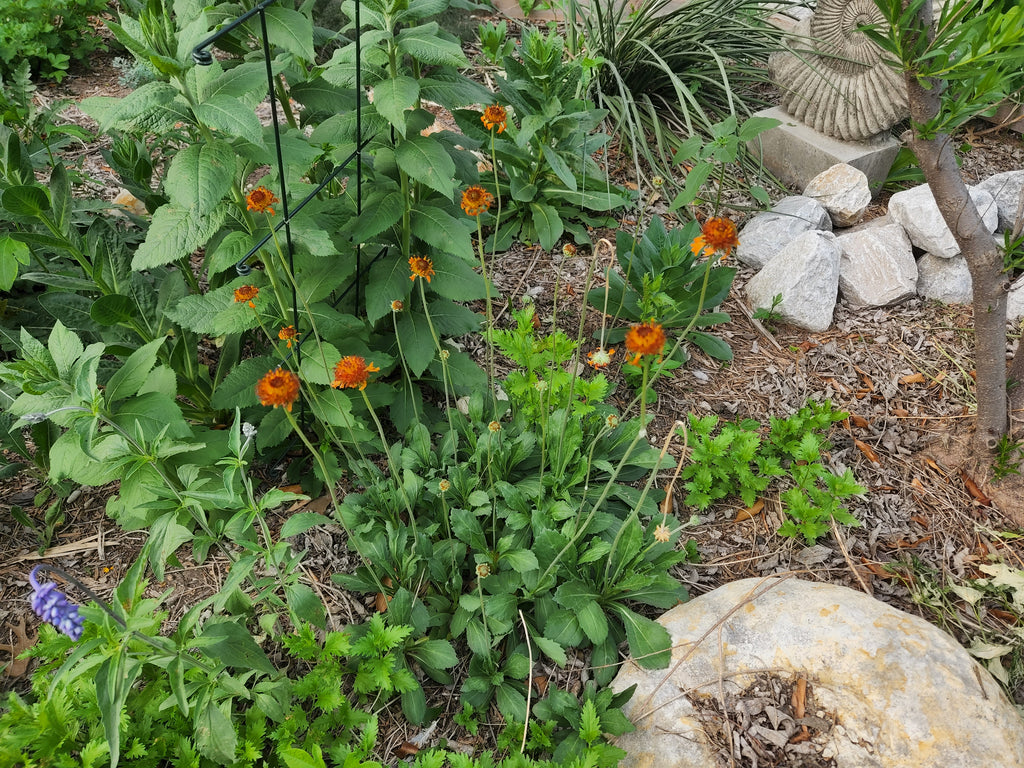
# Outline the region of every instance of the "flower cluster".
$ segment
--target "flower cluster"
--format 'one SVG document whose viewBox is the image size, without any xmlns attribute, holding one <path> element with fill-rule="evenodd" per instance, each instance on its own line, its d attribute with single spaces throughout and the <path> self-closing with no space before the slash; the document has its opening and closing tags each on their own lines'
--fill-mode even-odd
<svg viewBox="0 0 1024 768">
<path fill-rule="evenodd" d="M 702 233 L 691 243 L 691 249 L 695 256 L 708 255 L 716 252 L 721 253 L 724 259 L 739 243 L 735 224 L 730 219 L 723 217 L 714 217 L 707 220 L 702 227 Z"/>
<path fill-rule="evenodd" d="M 294 325 L 283 326 L 279 331 L 278 338 L 283 341 L 286 341 L 287 348 L 291 348 L 294 342 L 298 337 L 299 335 Z"/>
<path fill-rule="evenodd" d="M 251 308 L 255 308 L 254 300 L 259 295 L 259 289 L 253 285 L 244 285 L 234 290 L 234 301 L 237 303 L 247 302 Z"/>
<path fill-rule="evenodd" d="M 246 198 L 247 210 L 258 212 L 265 212 L 270 215 L 275 215 L 272 205 L 281 202 L 270 190 L 263 186 L 259 186 L 249 192 Z"/>
<path fill-rule="evenodd" d="M 264 376 L 256 385 L 256 393 L 260 403 L 265 406 L 283 406 L 289 413 L 292 409 L 292 405 L 298 396 L 300 385 L 299 378 L 291 371 L 278 367 Z"/>
<path fill-rule="evenodd" d="M 461 202 L 461 207 L 464 212 L 471 216 L 477 216 L 489 210 L 494 196 L 482 187 L 474 185 L 469 187 L 463 192 Z"/>
<path fill-rule="evenodd" d="M 351 355 L 342 358 L 336 365 L 334 369 L 334 379 L 330 385 L 335 388 L 357 388 L 362 391 L 367 386 L 369 373 L 381 370 L 372 363 L 367 364 L 364 358 L 360 356 Z"/>
<path fill-rule="evenodd" d="M 83 630 L 84 619 L 79 615 L 77 606 L 69 602 L 66 596 L 57 589 L 57 584 L 50 582 L 40 585 L 35 577 L 43 566 L 36 566 L 29 575 L 29 580 L 33 590 L 31 605 L 36 614 L 44 621 L 54 625 L 59 631 L 76 641 L 80 638 Z"/>
<path fill-rule="evenodd" d="M 416 277 L 420 277 L 430 283 L 432 278 L 435 274 L 432 260 L 424 256 L 414 256 L 409 258 L 409 263 L 411 271 L 410 280 L 415 280 Z M 393 301 L 392 308 L 396 312 L 395 307 Z"/>
<path fill-rule="evenodd" d="M 628 351 L 634 355 L 630 361 L 631 365 L 638 365 L 641 357 L 645 355 L 661 355 L 666 341 L 666 336 L 660 324 L 653 322 L 632 325 L 626 336 L 625 343 Z"/>
<path fill-rule="evenodd" d="M 506 129 L 507 114 L 505 109 L 497 104 L 486 107 L 480 119 L 484 126 L 488 131 L 492 130 L 496 127 L 498 128 L 497 133 L 500 134 Z"/>
</svg>

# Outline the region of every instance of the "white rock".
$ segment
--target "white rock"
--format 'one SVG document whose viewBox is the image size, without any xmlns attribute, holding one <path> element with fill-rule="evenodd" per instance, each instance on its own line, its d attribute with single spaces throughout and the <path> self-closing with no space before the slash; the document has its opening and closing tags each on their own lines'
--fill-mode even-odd
<svg viewBox="0 0 1024 768">
<path fill-rule="evenodd" d="M 803 195 L 818 201 L 826 208 L 835 227 L 849 227 L 860 221 L 868 207 L 872 197 L 867 178 L 863 171 L 844 163 L 839 163 L 814 177 L 804 190 Z"/>
<path fill-rule="evenodd" d="M 757 673 L 807 677 L 819 709 L 835 717 L 837 723 L 829 737 L 830 752 L 839 768 L 1024 768 L 1024 729 L 1019 715 L 990 676 L 959 644 L 935 626 L 849 588 L 790 579 L 752 578 L 733 582 L 670 610 L 659 619 L 673 638 L 672 662 L 668 670 L 644 670 L 629 660 L 611 685 L 617 692 L 636 683 L 638 688 L 623 710 L 638 729 L 617 739 L 617 744 L 629 753 L 620 768 L 709 768 L 717 763 L 686 694 L 719 697 L 720 691 L 737 692 L 751 683 Z"/>
<path fill-rule="evenodd" d="M 837 241 L 841 249 L 839 288 L 850 303 L 856 306 L 887 306 L 913 296 L 916 292 L 918 269 L 913 254 L 911 243 L 902 226 L 898 224 L 891 224 L 838 235 Z"/>
<path fill-rule="evenodd" d="M 1008 321 L 1015 322 L 1020 319 L 1024 318 L 1024 277 L 1020 277 L 1011 285 L 1007 299 L 1007 315 Z"/>
<path fill-rule="evenodd" d="M 771 308 L 774 296 L 781 294 L 783 302 L 775 310 L 781 321 L 814 331 L 825 331 L 831 325 L 839 283 L 840 248 L 835 235 L 830 232 L 813 230 L 804 233 L 788 244 L 757 274 L 747 283 L 746 292 L 754 308 Z"/>
<path fill-rule="evenodd" d="M 972 280 L 965 258 L 959 255 L 949 258 L 940 258 L 926 252 L 917 262 L 918 274 L 917 293 L 924 298 L 937 300 L 947 304 L 968 304 L 972 302 Z"/>
<path fill-rule="evenodd" d="M 740 243 L 737 249 L 737 258 L 743 263 L 755 268 L 762 268 L 783 248 L 803 233 L 812 230 L 832 230 L 831 218 L 825 208 L 815 200 L 801 196 L 790 196 L 783 199 L 769 211 L 754 216 L 743 228 L 739 234 Z"/>
<path fill-rule="evenodd" d="M 959 253 L 960 249 L 940 213 L 931 191 L 927 183 L 892 195 L 889 204 L 889 215 L 905 228 L 914 246 L 941 258 L 951 258 Z M 995 232 L 998 222 L 998 210 L 994 200 L 988 192 L 975 187 L 968 190 L 981 215 L 983 223 L 989 233 Z"/>
<path fill-rule="evenodd" d="M 1024 185 L 1024 170 L 1014 170 L 993 175 L 975 187 L 989 193 L 995 199 L 998 213 L 998 231 L 1011 231 L 1014 224 Z"/>
</svg>

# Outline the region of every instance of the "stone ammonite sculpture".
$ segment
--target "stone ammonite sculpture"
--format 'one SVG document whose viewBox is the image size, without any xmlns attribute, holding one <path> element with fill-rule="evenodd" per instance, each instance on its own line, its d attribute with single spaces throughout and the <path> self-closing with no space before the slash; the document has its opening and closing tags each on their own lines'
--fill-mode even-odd
<svg viewBox="0 0 1024 768">
<path fill-rule="evenodd" d="M 774 80 L 782 92 L 781 106 L 800 121 L 827 135 L 844 140 L 864 140 L 890 128 L 908 115 L 906 87 L 900 74 L 884 62 L 882 50 L 859 29 L 870 24 L 885 25 L 884 19 L 872 0 L 819 0 L 811 18 L 802 20 L 794 30 L 793 52 L 774 53 L 769 62 Z"/>
</svg>

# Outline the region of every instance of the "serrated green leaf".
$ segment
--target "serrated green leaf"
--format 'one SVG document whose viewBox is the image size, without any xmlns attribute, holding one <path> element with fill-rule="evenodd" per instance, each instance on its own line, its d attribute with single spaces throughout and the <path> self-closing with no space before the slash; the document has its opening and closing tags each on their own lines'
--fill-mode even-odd
<svg viewBox="0 0 1024 768">
<path fill-rule="evenodd" d="M 32 185 L 9 186 L 0 197 L 0 205 L 13 215 L 27 217 L 36 217 L 50 210 L 51 206 L 50 199 L 43 188 Z"/>
<path fill-rule="evenodd" d="M 237 333 L 257 327 L 259 323 L 259 314 L 244 302 L 234 302 L 233 290 L 245 280 L 240 278 L 231 284 L 219 288 L 204 295 L 193 295 L 185 296 L 165 312 L 168 319 L 192 331 L 213 336 L 229 333 Z"/>
<path fill-rule="evenodd" d="M 315 58 L 315 52 L 313 46 L 313 27 L 310 17 L 293 9 L 284 8 L 277 6 L 269 6 L 265 11 L 268 37 L 273 45 L 282 48 L 295 56 L 308 62 L 313 62 Z M 256 32 L 255 36 L 260 37 L 262 33 Z"/>
<path fill-rule="evenodd" d="M 246 628 L 233 620 L 207 625 L 199 636 L 205 642 L 202 649 L 205 654 L 221 663 L 244 670 L 254 669 L 273 676 L 277 670 Z"/>
<path fill-rule="evenodd" d="M 137 349 L 128 357 L 117 371 L 111 376 L 104 390 L 105 399 L 108 406 L 124 398 L 136 395 L 147 380 L 150 372 L 155 364 L 159 350 L 165 339 L 161 337 L 152 341 Z"/>
<path fill-rule="evenodd" d="M 470 231 L 458 220 L 439 207 L 418 203 L 413 208 L 411 218 L 411 229 L 413 235 L 429 245 L 442 251 L 462 258 L 468 262 L 473 262 L 475 258 Z"/>
<path fill-rule="evenodd" d="M 164 205 L 155 212 L 145 241 L 140 245 L 133 258 L 132 267 L 137 272 L 168 264 L 189 256 L 198 248 L 206 243 L 221 227 L 226 217 L 226 207 L 220 205 L 207 211 L 196 209 L 185 209 L 172 205 Z"/>
<path fill-rule="evenodd" d="M 373 104 L 378 114 L 387 119 L 403 138 L 406 133 L 405 112 L 414 106 L 419 96 L 419 84 L 413 79 L 405 75 L 383 81 L 374 86 Z"/>
<path fill-rule="evenodd" d="M 279 362 L 274 358 L 264 356 L 244 360 L 234 366 L 222 382 L 217 386 L 210 403 L 213 408 L 224 410 L 234 408 L 243 408 L 254 405 L 258 402 L 255 390 L 256 384 L 264 375 L 276 368 Z"/>
<path fill-rule="evenodd" d="M 218 94 L 199 105 L 196 110 L 197 118 L 213 129 L 220 131 L 231 137 L 240 137 L 260 147 L 264 146 L 262 126 L 254 112 L 236 98 L 222 94 Z"/>
<path fill-rule="evenodd" d="M 359 216 L 352 229 L 352 237 L 356 243 L 364 243 L 400 221 L 404 212 L 404 198 L 400 192 L 394 191 L 378 199 L 368 201 L 363 211 Z"/>
<path fill-rule="evenodd" d="M 429 136 L 416 135 L 398 143 L 395 150 L 396 159 L 400 167 L 414 179 L 436 191 L 446 198 L 451 198 L 455 187 L 454 177 L 456 170 L 454 162 L 441 143 Z"/>
<path fill-rule="evenodd" d="M 201 754 L 220 765 L 228 765 L 234 762 L 237 743 L 237 735 L 234 726 L 228 717 L 222 712 L 217 703 L 210 700 L 197 718 L 195 726 L 196 747 Z"/>
<path fill-rule="evenodd" d="M 544 203 L 531 202 L 530 207 L 531 215 L 541 246 L 545 250 L 552 250 L 555 244 L 564 232 L 564 225 L 557 210 L 553 207 Z"/>
<path fill-rule="evenodd" d="M 235 154 L 229 143 L 217 139 L 209 143 L 193 144 L 178 152 L 172 160 L 165 179 L 165 189 L 173 205 L 186 209 L 190 208 L 211 209 L 218 205 L 230 188 L 235 173 Z"/>
<path fill-rule="evenodd" d="M 283 539 L 300 534 L 316 526 L 331 524 L 333 521 L 325 516 L 314 512 L 299 512 L 290 516 L 281 527 L 279 537 Z"/>
<path fill-rule="evenodd" d="M 462 67 L 468 63 L 460 45 L 456 41 L 447 40 L 440 36 L 440 30 L 437 22 L 429 22 L 418 26 L 401 29 L 397 37 L 396 44 L 399 51 L 424 63 L 443 66 Z"/>
<path fill-rule="evenodd" d="M 625 627 L 631 657 L 641 666 L 647 669 L 663 669 L 669 665 L 671 658 L 671 637 L 665 627 L 654 621 L 641 616 L 621 605 L 611 606 Z"/>
<path fill-rule="evenodd" d="M 48 338 L 47 346 L 60 378 L 66 381 L 75 363 L 83 353 L 85 347 L 78 335 L 69 330 L 61 321 L 57 319 Z"/>
<path fill-rule="evenodd" d="M 397 328 L 402 353 L 409 368 L 415 378 L 421 377 L 437 353 L 437 345 L 426 317 L 421 314 L 408 311 L 401 313 L 398 319 Z"/>
</svg>

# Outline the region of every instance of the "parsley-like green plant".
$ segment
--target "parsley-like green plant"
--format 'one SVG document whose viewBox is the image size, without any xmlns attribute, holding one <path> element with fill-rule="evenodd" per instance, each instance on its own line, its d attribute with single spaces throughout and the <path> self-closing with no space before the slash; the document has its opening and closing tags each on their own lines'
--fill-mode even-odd
<svg viewBox="0 0 1024 768">
<path fill-rule="evenodd" d="M 63 80 L 72 62 L 85 61 L 96 51 L 105 49 L 104 41 L 90 25 L 90 17 L 99 15 L 108 9 L 105 0 L 5 0 L 3 12 L 0 16 L 0 76 L 6 76 L 25 61 L 31 64 L 35 77 L 43 79 Z"/>
</svg>

